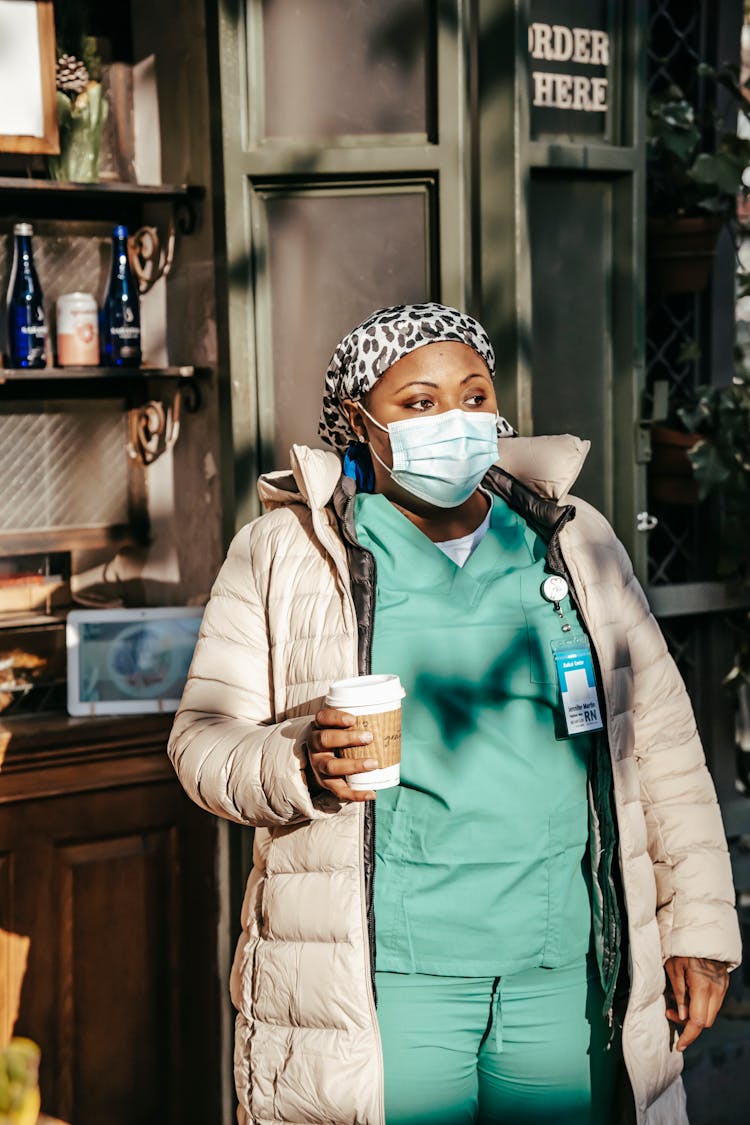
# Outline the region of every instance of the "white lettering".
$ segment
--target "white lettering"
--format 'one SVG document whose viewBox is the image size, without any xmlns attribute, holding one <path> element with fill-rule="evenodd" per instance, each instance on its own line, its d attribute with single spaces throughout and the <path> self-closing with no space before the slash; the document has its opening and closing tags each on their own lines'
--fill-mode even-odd
<svg viewBox="0 0 750 1125">
<path fill-rule="evenodd" d="M 584 64 L 589 63 L 591 55 L 590 52 L 591 30 L 584 28 L 573 28 L 574 48 L 573 61 L 577 63 Z"/>
<path fill-rule="evenodd" d="M 602 77 L 592 78 L 580 75 L 569 75 L 534 71 L 532 75 L 533 87 L 533 105 L 566 109 L 572 109 L 585 112 L 602 112 L 607 110 L 607 96 L 608 80 Z"/>
<path fill-rule="evenodd" d="M 606 66 L 609 64 L 609 37 L 606 32 L 599 30 L 592 30 L 591 33 L 592 44 L 591 49 L 591 64 Z"/>
<path fill-rule="evenodd" d="M 552 28 L 553 52 L 552 59 L 558 62 L 565 62 L 570 60 L 573 52 L 573 35 L 568 27 L 561 25 L 554 25 Z"/>
<path fill-rule="evenodd" d="M 554 81 L 556 76 L 550 73 L 538 72 L 533 72 L 534 93 L 533 104 L 541 106 L 551 106 L 555 105 L 554 92 Z"/>
<path fill-rule="evenodd" d="M 586 112 L 591 111 L 592 107 L 589 93 L 590 85 L 589 80 L 586 76 L 576 75 L 573 79 L 573 109 Z"/>
<path fill-rule="evenodd" d="M 552 29 L 549 24 L 541 23 L 536 23 L 533 25 L 534 37 L 534 46 L 533 57 L 550 61 L 554 58 L 552 46 Z"/>
<path fill-rule="evenodd" d="M 596 66 L 607 66 L 609 62 L 609 34 L 603 30 L 535 22 L 528 27 L 528 47 L 530 55 L 534 58 L 549 61 L 565 62 L 571 60 L 575 63 Z"/>
<path fill-rule="evenodd" d="M 601 77 L 591 79 L 591 98 L 593 111 L 603 111 L 607 109 L 607 96 L 608 82 L 607 78 Z"/>
<path fill-rule="evenodd" d="M 573 76 L 567 75 L 557 75 L 557 99 L 556 103 L 559 108 L 571 108 L 573 103 L 572 97 L 573 81 Z"/>
</svg>

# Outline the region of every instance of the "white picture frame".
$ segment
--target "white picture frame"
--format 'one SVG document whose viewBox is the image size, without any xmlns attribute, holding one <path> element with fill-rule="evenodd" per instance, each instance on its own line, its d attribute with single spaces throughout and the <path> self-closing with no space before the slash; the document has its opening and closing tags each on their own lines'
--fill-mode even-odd
<svg viewBox="0 0 750 1125">
<path fill-rule="evenodd" d="M 56 48 L 53 5 L 52 0 L 0 0 L 0 153 L 37 154 L 55 154 L 60 152 L 56 104 Z"/>
</svg>

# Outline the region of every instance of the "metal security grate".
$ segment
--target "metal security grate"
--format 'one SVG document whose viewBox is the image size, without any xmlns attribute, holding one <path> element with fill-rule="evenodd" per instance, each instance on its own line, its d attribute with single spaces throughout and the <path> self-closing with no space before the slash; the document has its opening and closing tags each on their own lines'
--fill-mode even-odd
<svg viewBox="0 0 750 1125">
<path fill-rule="evenodd" d="M 670 410 L 702 381 L 701 360 L 694 357 L 694 346 L 700 339 L 702 320 L 702 299 L 691 294 L 677 294 L 649 304 L 647 311 L 647 375 L 644 408 L 649 416 L 652 408 L 654 382 L 660 381 L 668 384 Z M 660 503 L 652 499 L 648 508 L 658 517 L 659 523 L 649 538 L 649 581 L 652 586 L 698 580 L 705 570 L 700 530 L 704 522 L 702 513 L 696 507 Z"/>
<path fill-rule="evenodd" d="M 690 98 L 701 95 L 696 72 L 697 63 L 706 57 L 702 52 L 705 45 L 704 21 L 701 3 L 694 0 L 683 2 L 679 0 L 652 0 L 649 6 L 649 36 L 648 51 L 649 73 L 649 90 L 653 91 L 672 84 L 678 84 Z"/>
<path fill-rule="evenodd" d="M 711 381 L 707 365 L 710 349 L 705 329 L 709 322 L 706 295 L 676 294 L 659 299 L 647 298 L 647 364 L 644 409 L 646 417 L 651 415 L 654 382 L 661 381 L 668 383 L 670 409 L 702 382 Z M 705 96 L 697 71 L 698 62 L 712 59 L 711 21 L 707 19 L 707 6 L 698 0 L 651 0 L 649 7 L 648 90 L 655 92 L 671 84 L 677 84 L 699 108 Z M 701 580 L 706 569 L 700 530 L 704 515 L 696 507 L 659 503 L 650 498 L 649 509 L 660 521 L 649 539 L 648 578 L 652 586 Z M 702 356 L 695 358 L 696 344 Z"/>
<path fill-rule="evenodd" d="M 21 531 L 113 526 L 127 522 L 128 509 L 125 420 L 121 412 L 104 403 L 101 410 L 70 413 L 16 414 L 0 416 L 0 478 L 4 482 L 0 497 L 0 534 Z"/>
<path fill-rule="evenodd" d="M 696 309 L 695 297 L 691 294 L 677 294 L 649 304 L 647 330 L 647 362 L 650 394 L 654 381 L 661 380 L 667 381 L 672 399 L 676 396 L 683 397 L 695 388 L 698 365 L 696 359 L 691 357 L 689 350 L 695 339 L 699 318 L 700 308 Z"/>
</svg>

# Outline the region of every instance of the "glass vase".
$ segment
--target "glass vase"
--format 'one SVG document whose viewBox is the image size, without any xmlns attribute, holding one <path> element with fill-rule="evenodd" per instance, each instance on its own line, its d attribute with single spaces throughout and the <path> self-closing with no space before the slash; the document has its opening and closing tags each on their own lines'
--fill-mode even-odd
<svg viewBox="0 0 750 1125">
<path fill-rule="evenodd" d="M 103 127 L 108 114 L 108 104 L 103 95 L 101 83 L 92 83 L 72 102 L 65 94 L 57 93 L 57 109 L 60 137 L 60 154 L 48 158 L 49 175 L 52 179 L 80 183 L 98 182 L 100 153 Z"/>
</svg>

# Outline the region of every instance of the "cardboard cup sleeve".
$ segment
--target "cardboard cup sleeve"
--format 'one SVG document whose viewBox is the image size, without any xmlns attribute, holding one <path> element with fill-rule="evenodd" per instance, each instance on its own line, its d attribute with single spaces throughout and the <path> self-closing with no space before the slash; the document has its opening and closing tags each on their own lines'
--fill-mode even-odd
<svg viewBox="0 0 750 1125">
<path fill-rule="evenodd" d="M 356 716 L 354 729 L 370 731 L 373 735 L 373 742 L 369 745 L 347 748 L 345 754 L 339 755 L 348 759 L 378 758 L 378 768 L 383 768 L 399 764 L 401 759 L 401 707 L 392 710 Z"/>
</svg>

